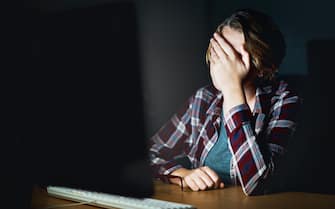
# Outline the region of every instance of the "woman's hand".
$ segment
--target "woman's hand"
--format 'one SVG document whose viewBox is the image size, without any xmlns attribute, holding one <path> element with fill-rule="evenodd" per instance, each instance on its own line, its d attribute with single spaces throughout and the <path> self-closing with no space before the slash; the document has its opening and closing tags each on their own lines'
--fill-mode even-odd
<svg viewBox="0 0 335 209">
<path fill-rule="evenodd" d="M 228 91 L 241 87 L 243 80 L 247 75 L 249 71 L 250 67 L 250 62 L 249 55 L 242 46 L 238 53 L 225 39 L 225 38 L 217 33 L 216 32 L 211 40 L 210 57 L 210 74 L 213 82 L 216 88 L 224 93 L 224 91 Z"/>
<path fill-rule="evenodd" d="M 185 169 L 184 168 L 178 169 L 171 174 L 175 175 L 180 176 L 183 178 L 184 184 L 192 190 L 195 191 L 211 189 L 223 188 L 224 186 L 219 177 L 213 170 L 206 166 L 191 170 Z M 176 181 L 177 182 L 172 181 L 172 183 L 175 183 L 181 185 Z"/>
</svg>

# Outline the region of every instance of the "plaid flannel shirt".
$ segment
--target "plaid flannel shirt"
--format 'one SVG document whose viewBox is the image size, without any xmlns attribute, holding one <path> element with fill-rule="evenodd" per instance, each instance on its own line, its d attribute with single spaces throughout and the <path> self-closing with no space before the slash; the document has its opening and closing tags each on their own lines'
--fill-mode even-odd
<svg viewBox="0 0 335 209">
<path fill-rule="evenodd" d="M 175 170 L 182 167 L 178 162 L 177 158 L 187 157 L 191 163 L 193 169 L 203 166 L 206 157 L 218 138 L 221 122 L 222 121 L 226 128 L 228 139 L 228 144 L 232 154 L 232 168 L 230 172 L 232 177 L 232 182 L 241 185 L 243 190 L 246 195 L 260 194 L 264 189 L 264 181 L 273 173 L 280 158 L 285 152 L 286 145 L 295 128 L 295 117 L 300 104 L 298 96 L 292 92 L 284 81 L 280 81 L 268 86 L 263 85 L 256 89 L 256 100 L 253 113 L 247 104 L 238 105 L 229 110 L 226 116 L 221 118 L 223 98 L 222 92 L 218 91 L 212 86 L 207 86 L 200 89 L 188 100 L 178 113 L 174 114 L 170 120 L 150 139 L 150 157 L 151 165 L 156 176 L 169 174 Z"/>
</svg>

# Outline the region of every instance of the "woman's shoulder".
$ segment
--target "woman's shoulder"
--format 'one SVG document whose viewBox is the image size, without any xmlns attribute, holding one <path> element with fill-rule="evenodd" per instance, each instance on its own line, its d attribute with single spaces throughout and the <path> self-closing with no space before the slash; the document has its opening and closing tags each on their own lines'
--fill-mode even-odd
<svg viewBox="0 0 335 209">
<path fill-rule="evenodd" d="M 285 79 L 277 79 L 272 82 L 261 86 L 260 88 L 261 90 L 260 91 L 261 93 L 270 94 L 272 95 L 272 102 L 279 101 L 277 100 L 282 100 L 288 98 L 296 98 L 298 101 L 299 97 L 299 93 L 296 90 L 296 89 L 291 86 Z"/>
<path fill-rule="evenodd" d="M 275 87 L 275 94 L 279 96 L 284 96 L 288 95 L 293 96 L 298 96 L 298 93 L 296 91 L 286 80 L 282 79 L 277 81 L 274 87 Z"/>
</svg>

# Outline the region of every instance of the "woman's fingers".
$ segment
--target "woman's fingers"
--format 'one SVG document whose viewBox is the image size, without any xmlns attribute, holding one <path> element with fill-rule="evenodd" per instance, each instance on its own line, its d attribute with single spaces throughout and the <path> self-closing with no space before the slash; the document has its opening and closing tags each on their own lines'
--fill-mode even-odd
<svg viewBox="0 0 335 209">
<path fill-rule="evenodd" d="M 197 184 L 190 175 L 185 177 L 184 178 L 185 183 L 191 190 L 195 191 L 199 191 L 199 188 Z"/>
<path fill-rule="evenodd" d="M 213 37 L 210 41 L 213 49 L 215 53 L 218 57 L 219 58 L 222 60 L 223 60 L 227 59 L 227 55 L 228 56 L 223 50 L 217 41 L 216 41 Z"/>
<path fill-rule="evenodd" d="M 224 184 L 223 183 L 223 181 L 222 183 L 218 175 L 211 169 L 207 166 L 202 167 L 200 169 L 204 171 L 211 179 L 214 183 L 214 188 L 218 188 L 220 187 L 220 183 Z"/>
<path fill-rule="evenodd" d="M 195 183 L 200 190 L 206 190 L 207 188 L 206 182 L 203 179 L 203 175 L 202 171 L 200 174 L 199 169 L 195 169 L 190 176 L 191 178 Z"/>
<path fill-rule="evenodd" d="M 217 62 L 218 58 L 218 56 L 215 51 L 213 47 L 211 45 L 210 52 L 210 62 L 214 64 Z"/>
<path fill-rule="evenodd" d="M 197 169 L 189 175 L 185 177 L 184 178 L 185 182 L 189 188 L 193 190 L 193 191 L 206 190 L 208 187 L 206 182 L 207 181 L 203 179 L 203 174 L 196 170 L 199 170 Z"/>
<path fill-rule="evenodd" d="M 215 183 L 208 174 L 199 168 L 199 170 L 198 168 L 195 172 L 202 181 L 206 184 L 206 188 L 204 189 L 209 188 L 213 188 L 213 187 Z"/>
<path fill-rule="evenodd" d="M 201 177 L 197 173 L 193 172 L 192 174 L 184 178 L 186 184 L 194 191 L 205 190 L 207 189 L 207 185 L 206 184 Z"/>
<path fill-rule="evenodd" d="M 247 70 L 248 69 L 250 68 L 250 56 L 248 52 L 247 52 L 243 47 L 241 51 L 242 59 L 242 60 Z"/>
<path fill-rule="evenodd" d="M 206 166 L 205 166 L 190 171 L 187 175 L 185 175 L 183 179 L 184 179 L 185 186 L 189 187 L 191 190 L 195 191 L 204 190 L 212 188 L 218 189 L 216 188 L 223 188 L 224 186 L 216 172 L 214 171 L 210 168 Z"/>
<path fill-rule="evenodd" d="M 224 186 L 217 174 L 212 170 L 208 167 L 206 166 L 194 170 L 188 175 L 184 177 L 185 184 L 191 189 L 194 191 L 205 190 L 211 188 L 223 188 Z"/>
<path fill-rule="evenodd" d="M 199 189 L 200 189 L 198 185 L 195 181 L 191 176 L 187 176 L 184 178 L 185 182 L 185 183 L 188 187 L 194 191 L 199 191 Z"/>
<path fill-rule="evenodd" d="M 214 35 L 214 39 L 216 42 L 224 52 L 226 54 L 231 58 L 234 58 L 235 56 L 235 51 L 228 43 L 223 36 L 222 36 L 215 32 Z"/>
<path fill-rule="evenodd" d="M 225 39 L 224 37 L 219 35 L 218 33 L 214 33 L 214 38 L 211 38 L 210 42 L 212 46 L 212 48 L 215 53 L 222 61 L 228 59 L 235 59 L 236 57 L 236 52 Z"/>
</svg>

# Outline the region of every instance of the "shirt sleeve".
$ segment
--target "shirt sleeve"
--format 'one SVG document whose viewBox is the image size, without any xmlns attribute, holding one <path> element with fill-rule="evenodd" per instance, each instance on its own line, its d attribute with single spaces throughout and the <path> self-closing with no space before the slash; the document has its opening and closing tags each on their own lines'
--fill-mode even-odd
<svg viewBox="0 0 335 209">
<path fill-rule="evenodd" d="M 173 115 L 169 121 L 150 139 L 149 144 L 149 151 L 150 163 L 154 173 L 154 177 L 159 177 L 162 175 L 167 175 L 177 169 L 183 167 L 175 161 L 181 157 L 185 157 L 185 141 L 189 138 L 191 130 L 191 120 L 192 102 L 194 99 L 193 95 L 182 107 L 179 112 Z"/>
<path fill-rule="evenodd" d="M 264 190 L 264 180 L 273 174 L 278 159 L 284 154 L 285 147 L 288 139 L 292 134 L 295 128 L 295 123 L 296 113 L 300 105 L 298 96 L 291 94 L 281 95 L 272 107 L 270 111 L 270 119 L 267 125 L 267 128 L 263 134 L 256 136 L 252 123 L 252 114 L 247 104 L 238 105 L 229 110 L 225 116 L 226 124 L 225 126 L 229 140 L 230 147 L 233 154 L 233 159 L 237 166 L 237 175 L 243 190 L 246 195 L 254 195 L 261 194 Z M 265 150 L 261 149 L 260 143 L 265 143 Z"/>
</svg>

